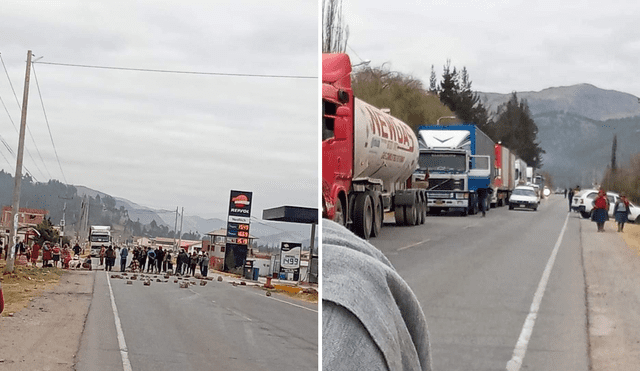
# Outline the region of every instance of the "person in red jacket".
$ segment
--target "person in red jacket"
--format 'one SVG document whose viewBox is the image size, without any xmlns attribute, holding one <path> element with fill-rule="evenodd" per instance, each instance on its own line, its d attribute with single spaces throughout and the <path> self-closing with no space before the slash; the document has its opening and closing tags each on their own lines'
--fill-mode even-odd
<svg viewBox="0 0 640 371">
<path fill-rule="evenodd" d="M 601 188 L 598 195 L 594 201 L 594 207 L 592 219 L 597 224 L 598 232 L 604 232 L 604 224 L 608 219 L 608 215 L 609 203 L 606 196 L 606 192 Z"/>
<path fill-rule="evenodd" d="M 3 296 L 2 287 L 1 281 L 0 283 L 0 315 L 3 311 L 4 307 L 4 300 Z"/>
<path fill-rule="evenodd" d="M 47 266 L 52 258 L 52 249 L 49 243 L 50 242 L 44 242 L 43 253 L 43 264 L 42 266 L 43 268 Z"/>
<path fill-rule="evenodd" d="M 33 244 L 31 255 L 31 261 L 34 267 L 35 267 L 40 254 L 40 251 L 41 247 L 37 242 Z"/>
</svg>

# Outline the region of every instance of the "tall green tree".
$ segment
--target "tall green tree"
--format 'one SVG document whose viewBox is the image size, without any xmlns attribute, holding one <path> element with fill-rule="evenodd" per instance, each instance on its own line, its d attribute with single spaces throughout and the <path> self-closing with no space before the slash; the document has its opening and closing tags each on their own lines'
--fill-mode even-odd
<svg viewBox="0 0 640 371">
<path fill-rule="evenodd" d="M 546 152 L 539 145 L 537 139 L 538 129 L 536 124 L 531 115 L 528 105 L 525 101 L 519 101 L 515 91 L 507 102 L 498 107 L 497 118 L 495 122 L 493 132 L 496 136 L 493 140 L 500 141 L 507 147 L 512 150 L 530 166 L 537 168 L 542 168 L 542 163 L 541 155 Z"/>
</svg>

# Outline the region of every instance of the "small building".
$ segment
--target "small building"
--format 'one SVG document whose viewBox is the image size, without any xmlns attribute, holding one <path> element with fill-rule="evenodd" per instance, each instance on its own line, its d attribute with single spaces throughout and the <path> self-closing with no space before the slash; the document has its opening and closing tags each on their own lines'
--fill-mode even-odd
<svg viewBox="0 0 640 371">
<path fill-rule="evenodd" d="M 224 266 L 225 253 L 226 247 L 226 238 L 227 232 L 225 227 L 217 230 L 206 233 L 202 240 L 201 250 L 209 252 L 210 262 L 210 267 L 217 270 L 222 270 Z M 258 238 L 251 235 L 249 237 L 249 246 Z"/>
<path fill-rule="evenodd" d="M 17 228 L 18 232 L 18 240 L 28 242 L 27 237 L 35 235 L 34 233 L 29 231 L 34 227 L 43 222 L 50 211 L 43 209 L 19 208 L 18 217 L 18 224 Z M 11 219 L 12 206 L 3 206 L 0 221 L 0 239 L 2 239 L 2 245 L 6 247 L 9 238 L 11 225 L 10 221 Z"/>
</svg>

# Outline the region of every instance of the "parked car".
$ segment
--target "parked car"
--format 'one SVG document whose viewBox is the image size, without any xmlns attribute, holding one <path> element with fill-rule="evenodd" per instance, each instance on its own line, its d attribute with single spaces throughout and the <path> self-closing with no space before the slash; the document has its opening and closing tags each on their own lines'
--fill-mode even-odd
<svg viewBox="0 0 640 371">
<path fill-rule="evenodd" d="M 534 186 L 517 186 L 513 191 L 509 199 L 509 209 L 512 210 L 515 208 L 529 208 L 535 211 L 539 205 L 540 201 L 539 194 Z"/>
</svg>

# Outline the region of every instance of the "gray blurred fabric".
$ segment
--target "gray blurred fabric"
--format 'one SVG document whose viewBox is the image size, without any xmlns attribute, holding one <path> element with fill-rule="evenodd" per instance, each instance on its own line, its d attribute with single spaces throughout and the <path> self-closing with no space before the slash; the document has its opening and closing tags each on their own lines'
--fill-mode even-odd
<svg viewBox="0 0 640 371">
<path fill-rule="evenodd" d="M 408 285 L 397 273 L 387 258 L 376 248 L 336 223 L 323 218 L 322 243 L 322 369 L 326 371 L 355 370 L 417 370 L 432 371 L 429 337 L 425 316 L 417 299 Z"/>
</svg>

